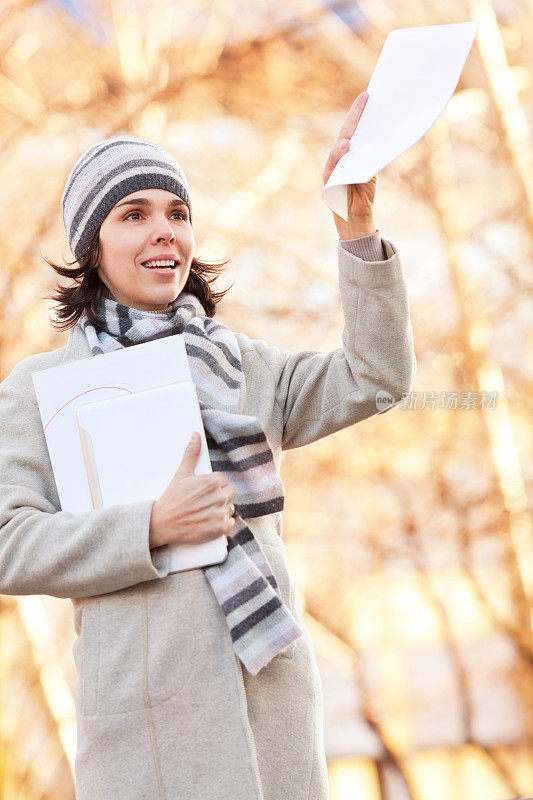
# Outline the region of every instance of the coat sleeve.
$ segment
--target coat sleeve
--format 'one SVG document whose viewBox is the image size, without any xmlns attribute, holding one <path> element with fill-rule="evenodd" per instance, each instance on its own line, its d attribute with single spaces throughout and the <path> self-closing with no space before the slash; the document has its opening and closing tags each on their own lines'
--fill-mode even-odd
<svg viewBox="0 0 533 800">
<path fill-rule="evenodd" d="M 64 598 L 86 597 L 111 592 L 145 581 L 168 575 L 169 546 L 149 550 L 149 527 L 153 500 L 114 506 L 77 515 L 59 510 L 60 506 L 30 372 L 19 365 L 0 385 L 0 593 L 13 595 L 44 594 Z"/>
<path fill-rule="evenodd" d="M 386 260 L 367 261 L 338 244 L 339 286 L 344 319 L 342 346 L 328 353 L 317 351 L 284 352 L 262 340 L 248 340 L 248 348 L 255 350 L 256 355 L 249 381 L 249 391 L 255 394 L 259 404 L 267 392 L 268 383 L 273 384 L 273 393 L 282 418 L 281 448 L 286 449 L 300 447 L 379 413 L 385 413 L 397 405 L 410 391 L 416 372 L 416 363 L 408 295 L 402 263 L 394 244 L 382 239 Z"/>
</svg>

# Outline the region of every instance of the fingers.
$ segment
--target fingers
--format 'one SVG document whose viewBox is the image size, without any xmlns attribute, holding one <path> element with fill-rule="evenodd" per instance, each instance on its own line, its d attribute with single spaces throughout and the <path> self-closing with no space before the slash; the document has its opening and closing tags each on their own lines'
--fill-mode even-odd
<svg viewBox="0 0 533 800">
<path fill-rule="evenodd" d="M 187 445 L 181 462 L 178 468 L 178 472 L 181 474 L 193 474 L 196 463 L 200 454 L 202 442 L 200 436 L 195 431 L 192 435 Z"/>
<path fill-rule="evenodd" d="M 231 516 L 235 511 L 235 506 L 231 501 L 235 496 L 237 492 L 233 484 L 227 483 L 225 486 L 218 489 L 216 503 L 220 506 L 222 506 L 226 509 L 231 509 Z"/>
<path fill-rule="evenodd" d="M 346 138 L 350 139 L 355 131 L 360 118 L 369 97 L 368 92 L 362 92 L 357 97 L 350 108 L 340 129 L 337 139 L 341 139 Z"/>
<path fill-rule="evenodd" d="M 225 508 L 227 515 L 225 519 L 226 525 L 225 533 L 228 534 L 233 529 L 236 524 L 236 520 L 234 516 L 235 510 L 235 506 L 230 502 Z"/>
<path fill-rule="evenodd" d="M 325 185 L 339 160 L 349 149 L 350 143 L 349 139 L 345 138 L 336 142 L 330 153 L 325 167 L 323 173 L 323 180 Z"/>
<path fill-rule="evenodd" d="M 199 489 L 197 491 L 197 495 L 203 497 L 205 507 L 216 509 L 218 514 L 222 514 L 224 518 L 232 518 L 235 511 L 235 506 L 231 501 L 235 496 L 237 492 L 235 486 L 228 481 L 224 473 L 220 472 L 214 472 L 209 475 L 197 476 Z"/>
<path fill-rule="evenodd" d="M 348 152 L 350 148 L 350 140 L 357 127 L 360 118 L 369 96 L 367 92 L 361 92 L 353 103 L 341 127 L 336 141 L 330 153 L 325 167 L 323 173 L 323 182 L 326 184 L 340 158 Z"/>
<path fill-rule="evenodd" d="M 232 500 L 236 493 L 236 489 L 232 484 L 228 483 L 228 484 L 220 489 L 219 497 L 222 503 L 225 505 L 229 503 Z"/>
<path fill-rule="evenodd" d="M 235 513 L 235 505 L 230 501 L 234 497 L 236 493 L 236 489 L 232 484 L 228 484 L 228 487 L 230 490 L 226 503 L 227 503 L 226 507 L 230 521 L 232 519 Z"/>
<path fill-rule="evenodd" d="M 224 473 L 216 471 L 211 473 L 211 480 L 212 484 L 216 487 L 224 488 L 228 485 L 228 481 Z"/>
</svg>

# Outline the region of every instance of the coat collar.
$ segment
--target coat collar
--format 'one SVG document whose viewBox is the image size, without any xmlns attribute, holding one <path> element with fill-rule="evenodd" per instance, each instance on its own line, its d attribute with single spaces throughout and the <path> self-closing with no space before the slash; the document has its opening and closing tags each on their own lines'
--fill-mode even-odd
<svg viewBox="0 0 533 800">
<path fill-rule="evenodd" d="M 91 357 L 92 353 L 88 341 L 80 327 L 75 324 L 70 330 L 68 339 L 62 359 L 60 363 L 64 364 L 86 358 Z"/>
</svg>

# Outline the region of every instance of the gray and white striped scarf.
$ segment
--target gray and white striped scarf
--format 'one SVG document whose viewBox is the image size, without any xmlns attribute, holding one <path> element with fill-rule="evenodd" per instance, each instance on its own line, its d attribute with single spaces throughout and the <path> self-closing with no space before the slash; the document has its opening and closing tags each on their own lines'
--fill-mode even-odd
<svg viewBox="0 0 533 800">
<path fill-rule="evenodd" d="M 183 335 L 192 377 L 195 382 L 213 471 L 222 471 L 235 487 L 235 524 L 228 536 L 228 557 L 220 564 L 203 568 L 206 577 L 226 618 L 235 653 L 253 676 L 274 657 L 302 635 L 302 629 L 282 600 L 276 579 L 258 541 L 243 520 L 281 511 L 284 504 L 283 485 L 275 467 L 273 455 L 258 418 L 238 413 L 242 378 L 240 350 L 235 336 L 229 328 L 203 315 L 204 308 L 193 294 L 182 292 L 165 311 L 142 311 L 106 298 L 100 299 L 96 312 L 96 328 L 89 320 L 85 311 L 76 323 L 85 334 L 93 356 L 179 333 Z"/>
</svg>

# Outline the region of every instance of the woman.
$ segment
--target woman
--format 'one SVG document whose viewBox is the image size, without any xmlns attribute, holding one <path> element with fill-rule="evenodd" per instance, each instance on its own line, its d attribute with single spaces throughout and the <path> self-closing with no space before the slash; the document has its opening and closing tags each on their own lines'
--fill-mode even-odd
<svg viewBox="0 0 533 800">
<path fill-rule="evenodd" d="M 212 321 L 218 299 L 203 276 L 211 267 L 196 260 L 189 189 L 183 172 L 171 156 L 152 143 L 130 137 L 119 137 L 95 144 L 77 161 L 66 182 L 62 212 L 71 249 L 80 263 L 76 285 L 59 289 L 59 315 L 72 326 L 66 347 L 24 358 L 0 385 L 0 591 L 9 594 L 47 594 L 71 599 L 74 605 L 77 721 L 76 792 L 77 800 L 220 800 L 322 800 L 329 796 L 323 740 L 322 692 L 312 644 L 303 624 L 301 603 L 287 570 L 282 535 L 283 487 L 279 478 L 280 451 L 309 443 L 378 413 L 376 392 L 391 394 L 390 409 L 411 389 L 415 366 L 408 300 L 401 261 L 393 244 L 381 239 L 372 219 L 376 179 L 349 188 L 349 221 L 337 218 L 340 293 L 345 319 L 341 348 L 330 352 L 283 352 Z M 192 439 L 167 489 L 155 500 L 111 507 L 77 516 L 61 511 L 32 384 L 32 372 L 182 331 L 198 392 L 214 471 L 212 475 L 193 475 L 200 444 Z M 210 568 L 168 574 L 169 542 L 203 542 L 225 533 L 228 537 L 228 561 Z M 322 174 L 325 182 L 348 145 L 368 96 L 363 92 L 352 105 Z M 153 264 L 163 256 L 176 266 Z"/>
</svg>

